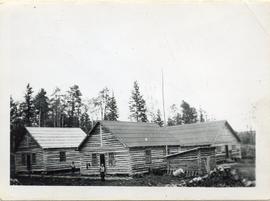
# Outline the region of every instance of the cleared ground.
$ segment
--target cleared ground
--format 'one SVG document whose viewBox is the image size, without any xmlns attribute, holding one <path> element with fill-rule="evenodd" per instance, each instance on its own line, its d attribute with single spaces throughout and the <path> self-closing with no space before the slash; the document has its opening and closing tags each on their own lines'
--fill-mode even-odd
<svg viewBox="0 0 270 201">
<path fill-rule="evenodd" d="M 107 180 L 103 183 L 98 177 L 94 178 L 89 178 L 85 177 L 79 178 L 79 176 L 76 178 L 72 178 L 46 177 L 31 177 L 33 178 L 27 177 L 16 177 L 22 185 L 49 185 L 64 186 L 68 185 L 89 186 L 172 186 L 180 183 L 184 179 L 168 175 L 160 175 L 148 174 L 140 177 L 136 177 L 131 179 L 125 178 L 120 178 L 117 180 L 111 180 L 114 178 L 107 177 Z M 254 160 L 247 159 L 231 166 L 235 168 L 241 178 L 245 178 L 248 180 L 255 181 L 255 164 Z"/>
<path fill-rule="evenodd" d="M 234 168 L 238 170 L 240 175 L 245 178 L 252 181 L 256 180 L 255 162 L 255 160 L 253 159 L 243 159 L 241 162 L 236 164 L 237 165 L 231 166 Z"/>
</svg>

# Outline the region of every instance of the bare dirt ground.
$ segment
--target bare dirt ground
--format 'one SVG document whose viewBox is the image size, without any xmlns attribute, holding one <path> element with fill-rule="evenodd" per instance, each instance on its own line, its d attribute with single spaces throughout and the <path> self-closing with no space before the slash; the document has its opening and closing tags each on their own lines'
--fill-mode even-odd
<svg viewBox="0 0 270 201">
<path fill-rule="evenodd" d="M 255 160 L 253 159 L 243 159 L 241 162 L 236 164 L 237 165 L 231 166 L 234 168 L 238 170 L 240 175 L 245 178 L 252 181 L 256 180 L 255 162 Z"/>
<path fill-rule="evenodd" d="M 41 185 L 64 186 L 68 186 L 72 185 L 77 186 L 175 186 L 180 183 L 184 180 L 183 178 L 175 177 L 171 175 L 161 175 L 147 174 L 142 176 L 131 178 L 133 179 L 127 179 L 129 178 L 123 179 L 113 180 L 108 177 L 106 181 L 102 182 L 98 177 L 94 178 L 81 177 L 78 175 L 73 178 L 57 177 L 31 177 L 33 178 L 27 177 L 16 177 L 20 183 L 20 184 L 25 185 Z M 255 164 L 254 160 L 246 159 L 238 163 L 232 165 L 232 168 L 236 169 L 240 177 L 251 181 L 255 181 Z"/>
</svg>

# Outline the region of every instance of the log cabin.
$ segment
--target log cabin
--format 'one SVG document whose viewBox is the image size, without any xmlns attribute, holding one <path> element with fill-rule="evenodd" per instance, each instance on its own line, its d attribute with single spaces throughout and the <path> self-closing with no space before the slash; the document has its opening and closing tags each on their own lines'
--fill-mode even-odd
<svg viewBox="0 0 270 201">
<path fill-rule="evenodd" d="M 235 132 L 227 121 L 223 120 L 224 121 L 215 121 L 199 123 L 192 124 L 188 124 L 176 126 L 172 126 L 163 128 L 168 135 L 171 135 L 179 141 L 180 150 L 185 150 L 194 148 L 199 147 L 210 147 L 208 146 L 216 147 L 216 161 L 219 162 L 225 161 L 227 159 L 237 159 L 235 160 L 241 159 L 241 148 L 240 139 L 236 132 Z"/>
<path fill-rule="evenodd" d="M 80 168 L 80 156 L 77 150 L 78 146 L 85 137 L 87 135 L 79 128 L 61 128 L 39 127 L 26 127 L 26 133 L 16 149 L 15 156 L 15 163 L 16 173 L 29 172 L 46 172 L 63 170 L 67 170 L 71 168 L 72 160 L 74 163 L 76 168 Z"/>
<path fill-rule="evenodd" d="M 177 153 L 179 145 L 178 140 L 171 135 L 168 136 L 158 125 L 151 123 L 134 122 L 112 121 L 98 121 L 87 136 L 82 142 L 79 147 L 79 150 L 81 154 L 81 175 L 98 175 L 101 164 L 105 166 L 107 175 L 133 175 L 145 173 L 154 169 L 162 169 L 166 170 L 166 162 L 163 156 L 166 156 L 168 148 Z"/>
<path fill-rule="evenodd" d="M 106 173 L 110 175 L 133 175 L 145 173 L 155 169 L 166 169 L 167 165 L 167 161 L 165 156 L 200 147 L 214 147 L 216 150 L 216 161 L 228 158 L 241 158 L 240 145 L 240 139 L 227 121 L 221 121 L 209 122 L 167 127 L 162 128 L 155 124 L 151 123 L 134 122 L 112 121 L 98 121 L 90 132 L 81 143 L 78 148 L 81 154 L 81 175 L 95 175 L 99 174 L 99 168 L 102 163 L 106 168 Z"/>
</svg>

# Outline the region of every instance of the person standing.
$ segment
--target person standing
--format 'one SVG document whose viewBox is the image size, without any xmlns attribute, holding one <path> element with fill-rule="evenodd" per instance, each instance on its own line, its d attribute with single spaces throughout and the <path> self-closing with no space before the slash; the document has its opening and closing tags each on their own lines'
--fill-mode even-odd
<svg viewBox="0 0 270 201">
<path fill-rule="evenodd" d="M 104 164 L 101 164 L 100 169 L 100 171 L 101 181 L 105 181 L 105 172 L 106 172 Z"/>
<path fill-rule="evenodd" d="M 74 161 L 72 161 L 71 167 L 72 175 L 74 175 L 76 169 Z"/>
</svg>

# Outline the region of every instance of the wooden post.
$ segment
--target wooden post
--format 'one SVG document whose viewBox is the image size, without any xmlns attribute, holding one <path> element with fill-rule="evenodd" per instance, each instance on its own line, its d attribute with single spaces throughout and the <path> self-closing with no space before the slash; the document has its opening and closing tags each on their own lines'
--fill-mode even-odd
<svg viewBox="0 0 270 201">
<path fill-rule="evenodd" d="M 197 155 L 198 165 L 198 171 L 200 176 L 202 173 L 202 167 L 201 162 L 202 164 L 201 157 L 201 152 L 200 154 L 201 150 L 200 149 L 196 150 L 198 151 Z"/>
</svg>

